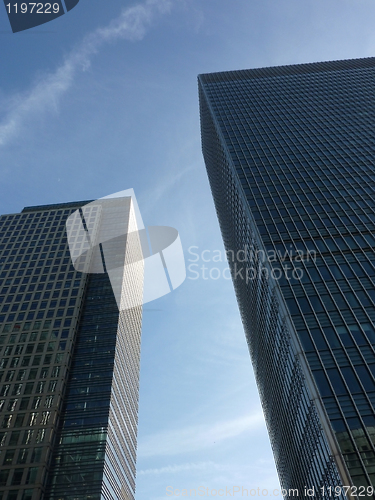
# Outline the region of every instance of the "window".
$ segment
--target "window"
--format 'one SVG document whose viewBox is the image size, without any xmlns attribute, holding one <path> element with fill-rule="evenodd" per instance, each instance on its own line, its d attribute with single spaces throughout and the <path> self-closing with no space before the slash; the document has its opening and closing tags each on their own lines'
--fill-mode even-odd
<svg viewBox="0 0 375 500">
<path fill-rule="evenodd" d="M 45 435 L 45 429 L 40 429 L 37 431 L 36 442 L 37 443 L 42 443 L 44 441 Z"/>
<path fill-rule="evenodd" d="M 21 371 L 20 369 L 17 376 L 17 380 L 24 380 L 26 377 L 26 371 L 25 369 L 21 369 Z"/>
<path fill-rule="evenodd" d="M 21 401 L 20 406 L 20 410 L 24 410 L 27 409 L 30 398 L 22 398 Z"/>
<path fill-rule="evenodd" d="M 15 384 L 12 392 L 12 395 L 20 395 L 21 393 L 23 384 L 21 383 L 17 384 Z"/>
<path fill-rule="evenodd" d="M 328 328 L 323 328 L 323 331 L 326 338 L 331 348 L 341 348 L 341 343 L 340 345 L 339 339 L 335 331 L 332 327 L 326 327 Z"/>
<path fill-rule="evenodd" d="M 336 330 L 342 342 L 345 347 L 350 347 L 354 345 L 354 344 L 348 332 L 347 328 L 343 326 L 340 326 L 336 328 Z"/>
<path fill-rule="evenodd" d="M 320 312 L 324 311 L 324 309 L 321 302 L 318 297 L 313 295 L 309 295 L 309 297 L 312 307 L 315 312 Z"/>
<path fill-rule="evenodd" d="M 13 399 L 9 400 L 8 404 L 7 411 L 14 411 L 16 407 L 18 400 L 19 399 Z"/>
<path fill-rule="evenodd" d="M 48 343 L 47 351 L 54 351 L 56 347 L 56 342 L 53 341 Z"/>
<path fill-rule="evenodd" d="M 23 468 L 19 469 L 19 468 L 14 470 L 13 476 L 11 484 L 14 485 L 20 485 L 21 483 L 24 470 Z M 9 496 L 8 494 L 8 498 L 9 500 Z M 16 495 L 15 500 L 17 497 Z"/>
<path fill-rule="evenodd" d="M 28 379 L 30 380 L 34 380 L 36 377 L 38 369 L 37 368 L 34 368 L 30 369 L 30 370 Z"/>
<path fill-rule="evenodd" d="M 17 462 L 17 464 L 22 464 L 26 463 L 28 453 L 28 449 L 26 448 L 21 448 L 19 451 Z"/>
<path fill-rule="evenodd" d="M 2 422 L 2 428 L 8 428 L 10 427 L 13 415 L 11 414 L 4 416 Z"/>
<path fill-rule="evenodd" d="M 355 366 L 355 369 L 366 391 L 374 391 L 375 389 L 375 384 L 373 380 L 366 367 L 367 366 Z"/>
<path fill-rule="evenodd" d="M 42 416 L 41 420 L 40 425 L 47 425 L 50 417 L 50 411 L 44 411 L 43 413 L 42 411 Z"/>
<path fill-rule="evenodd" d="M 12 358 L 10 365 L 11 368 L 12 366 L 12 368 L 17 366 L 19 362 L 20 358 L 19 357 L 16 357 Z"/>
<path fill-rule="evenodd" d="M 12 431 L 11 436 L 9 441 L 9 445 L 14 446 L 15 446 L 19 443 L 18 442 L 20 435 L 21 430 L 16 430 L 18 431 Z"/>
<path fill-rule="evenodd" d="M 316 345 L 318 350 L 328 350 L 328 347 L 326 342 L 324 338 L 320 329 L 312 329 L 311 331 L 311 335 Z"/>
<path fill-rule="evenodd" d="M 341 371 L 347 384 L 349 388 L 349 389 L 352 393 L 361 392 L 361 388 L 356 377 L 352 368 L 350 367 L 343 367 L 345 368 L 341 368 Z"/>
<path fill-rule="evenodd" d="M 45 384 L 46 383 L 41 381 L 37 383 L 37 388 L 36 392 L 39 393 L 43 393 L 45 385 Z"/>
<path fill-rule="evenodd" d="M 4 446 L 8 432 L 0 432 L 0 446 Z"/>
<path fill-rule="evenodd" d="M 50 364 L 52 361 L 52 355 L 50 354 L 46 354 L 48 355 L 45 355 L 43 364 Z"/>
<path fill-rule="evenodd" d="M 375 331 L 373 326 L 369 323 L 361 323 L 361 326 L 370 342 L 370 343 L 375 344 Z"/>
<path fill-rule="evenodd" d="M 38 343 L 37 345 L 36 352 L 41 353 L 39 352 L 43 352 L 45 344 L 43 343 Z"/>
<path fill-rule="evenodd" d="M 34 489 L 25 489 L 23 493 L 22 500 L 32 500 L 33 490 Z"/>
<path fill-rule="evenodd" d="M 316 382 L 321 396 L 331 396 L 332 394 L 327 378 L 323 370 L 316 370 L 312 372 L 314 373 L 313 374 Z"/>
<path fill-rule="evenodd" d="M 5 378 L 5 382 L 12 381 L 14 377 L 15 371 L 13 370 L 9 371 L 8 371 Z"/>
<path fill-rule="evenodd" d="M 33 391 L 34 384 L 33 382 L 29 382 L 27 383 L 26 383 L 25 387 L 24 394 L 27 395 L 31 394 Z"/>
<path fill-rule="evenodd" d="M 29 416 L 28 423 L 27 425 L 30 426 L 32 426 L 36 425 L 38 416 L 38 412 L 31 412 Z"/>
<path fill-rule="evenodd" d="M 28 344 L 26 347 L 26 352 L 27 354 L 31 354 L 33 351 L 35 344 Z"/>
<path fill-rule="evenodd" d="M 306 331 L 299 331 L 298 334 L 301 341 L 303 347 L 305 351 L 314 351 L 315 349 L 312 342 L 311 341 L 309 333 Z"/>
<path fill-rule="evenodd" d="M 39 366 L 41 361 L 41 357 L 40 355 L 36 355 L 35 357 L 34 355 L 33 364 L 32 362 L 33 366 Z"/>
<path fill-rule="evenodd" d="M 366 339 L 359 326 L 360 325 L 349 325 L 349 329 L 357 344 L 360 345 L 367 345 L 368 343 Z"/>
<path fill-rule="evenodd" d="M 34 398 L 32 407 L 35 409 L 37 409 L 40 405 L 42 398 L 43 397 L 38 396 Z"/>
<path fill-rule="evenodd" d="M 49 382 L 48 392 L 54 392 L 56 389 L 57 384 L 57 380 L 53 380 Z"/>
<path fill-rule="evenodd" d="M 331 382 L 334 389 L 336 395 L 344 394 L 348 394 L 344 384 L 341 376 L 339 372 L 336 368 L 332 368 L 327 370 L 328 377 Z"/>
<path fill-rule="evenodd" d="M 0 486 L 5 486 L 7 482 L 7 478 L 8 480 L 10 470 L 9 469 L 7 470 L 0 470 Z"/>
<path fill-rule="evenodd" d="M 30 356 L 25 356 L 22 360 L 21 365 L 22 367 L 26 367 L 29 366 L 30 362 Z"/>
<path fill-rule="evenodd" d="M 45 400 L 44 406 L 48 408 L 51 408 L 53 404 L 54 398 L 53 394 L 52 396 L 47 396 Z"/>
<path fill-rule="evenodd" d="M 3 461 L 3 465 L 8 465 L 12 464 L 14 455 L 15 453 L 15 449 L 10 449 L 5 452 L 4 460 Z"/>
<path fill-rule="evenodd" d="M 33 436 L 34 430 L 26 430 L 23 437 L 22 444 L 29 444 L 31 441 Z"/>
<path fill-rule="evenodd" d="M 23 414 L 18 414 L 16 417 L 14 427 L 22 427 L 23 425 L 23 421 L 25 416 L 24 412 Z"/>
<path fill-rule="evenodd" d="M 17 345 L 15 348 L 14 354 L 16 355 L 20 355 L 22 353 L 23 347 L 24 346 Z"/>
<path fill-rule="evenodd" d="M 41 461 L 42 449 L 43 448 L 34 448 L 31 459 L 31 463 L 39 462 Z"/>
</svg>

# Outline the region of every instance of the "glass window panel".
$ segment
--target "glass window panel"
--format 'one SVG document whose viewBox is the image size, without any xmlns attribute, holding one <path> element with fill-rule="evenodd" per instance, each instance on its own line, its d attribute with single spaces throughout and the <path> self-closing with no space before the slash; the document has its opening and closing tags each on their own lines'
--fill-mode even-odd
<svg viewBox="0 0 375 500">
<path fill-rule="evenodd" d="M 350 392 L 354 393 L 358 392 L 362 392 L 362 390 L 360 386 L 352 368 L 350 367 L 344 367 L 340 369 L 342 370 L 341 371 L 347 384 L 349 388 Z"/>
<path fill-rule="evenodd" d="M 361 366 L 357 365 L 356 364 L 355 369 L 366 391 L 374 391 L 375 389 L 375 384 L 373 379 L 369 372 L 365 366 Z"/>
<path fill-rule="evenodd" d="M 334 389 L 336 395 L 345 394 L 347 393 L 347 391 L 344 384 L 341 376 L 338 370 L 334 368 L 332 368 L 327 370 L 328 377 L 331 382 Z"/>
<path fill-rule="evenodd" d="M 332 394 L 328 380 L 323 370 L 314 370 L 313 373 L 314 377 L 320 393 L 322 397 L 327 396 L 331 396 Z"/>
<path fill-rule="evenodd" d="M 340 339 L 344 346 L 349 347 L 354 346 L 353 340 L 352 340 L 346 327 L 342 326 L 340 326 L 336 328 L 336 330 L 338 334 Z"/>
</svg>

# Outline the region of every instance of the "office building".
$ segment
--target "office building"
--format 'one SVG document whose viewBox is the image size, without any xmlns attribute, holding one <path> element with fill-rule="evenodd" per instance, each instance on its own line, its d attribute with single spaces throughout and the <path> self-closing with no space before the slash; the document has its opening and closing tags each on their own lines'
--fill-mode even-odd
<svg viewBox="0 0 375 500">
<path fill-rule="evenodd" d="M 375 58 L 205 74 L 199 76 L 202 143 L 205 162 L 231 271 L 279 476 L 282 488 L 297 488 L 301 496 L 304 487 L 315 488 L 315 498 L 327 498 L 327 488 L 345 485 L 359 488 L 357 493 L 375 484 L 375 355 L 374 351 L 375 339 L 375 134 Z"/>
<path fill-rule="evenodd" d="M 73 266 L 67 238 L 66 221 L 74 212 L 87 231 L 100 230 L 111 222 L 120 202 L 114 199 L 24 208 L 21 213 L 0 216 L 0 356 L 0 500 L 134 500 L 140 344 L 142 305 L 119 311 L 107 271 L 97 269 L 96 274 L 80 272 Z M 127 283 L 122 292 L 131 295 L 142 293 L 142 276 L 131 276 L 127 273 Z M 126 227 L 134 220 L 132 204 L 129 197 L 125 202 L 128 216 L 121 220 Z M 139 242 L 132 238 L 132 256 L 140 252 Z M 90 258 L 104 257 L 101 247 L 85 257 Z M 80 226 L 72 218 L 71 232 L 80 231 Z M 126 265 L 127 253 L 124 249 L 121 256 Z"/>
</svg>

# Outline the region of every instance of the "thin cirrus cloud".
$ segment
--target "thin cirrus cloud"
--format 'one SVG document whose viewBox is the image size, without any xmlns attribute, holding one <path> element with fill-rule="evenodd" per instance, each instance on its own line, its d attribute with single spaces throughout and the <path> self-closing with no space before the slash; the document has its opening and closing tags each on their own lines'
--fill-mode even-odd
<svg viewBox="0 0 375 500">
<path fill-rule="evenodd" d="M 165 455 L 174 455 L 178 454 L 198 451 L 218 444 L 227 439 L 233 438 L 247 432 L 258 428 L 264 426 L 264 417 L 261 411 L 253 414 L 235 419 L 219 422 L 213 425 L 203 424 L 169 431 L 165 431 L 143 438 L 138 445 L 138 457 L 147 457 Z"/>
<path fill-rule="evenodd" d="M 166 475 L 175 477 L 182 473 L 187 472 L 191 473 L 190 476 L 195 472 L 202 473 L 206 477 L 213 475 L 217 480 L 217 473 L 222 473 L 225 475 L 229 475 L 236 479 L 246 477 L 248 480 L 256 475 L 259 479 L 262 478 L 263 482 L 268 481 L 268 478 L 271 468 L 273 473 L 274 465 L 273 460 L 258 459 L 250 466 L 245 463 L 238 464 L 231 461 L 222 463 L 216 463 L 212 461 L 192 462 L 170 465 L 158 468 L 151 468 L 137 471 L 137 477 L 143 476 L 162 477 Z"/>
<path fill-rule="evenodd" d="M 220 470 L 226 470 L 226 465 L 216 464 L 212 462 L 198 462 L 196 463 L 188 463 L 176 465 L 172 465 L 164 467 L 158 468 L 148 469 L 137 471 L 137 476 L 144 475 L 153 475 L 176 474 L 181 472 L 197 470 L 196 471 L 208 470 L 210 471 L 219 469 Z"/>
<path fill-rule="evenodd" d="M 197 168 L 196 164 L 190 164 L 186 167 L 176 172 L 176 170 L 173 166 L 168 169 L 168 173 L 161 177 L 148 189 L 143 192 L 140 197 L 140 201 L 142 206 L 142 213 L 146 215 L 154 210 L 156 205 L 160 202 L 167 193 L 171 193 L 175 187 L 180 181 Z"/>
<path fill-rule="evenodd" d="M 144 37 L 148 28 L 157 14 L 165 14 L 169 12 L 171 7 L 171 0 L 147 0 L 145 3 L 141 3 L 123 10 L 119 17 L 112 20 L 107 26 L 99 28 L 85 36 L 81 42 L 68 54 L 54 72 L 48 74 L 29 89 L 21 94 L 8 98 L 8 110 L 5 117 L 0 121 L 0 147 L 4 147 L 19 135 L 28 119 L 36 115 L 56 110 L 62 97 L 71 87 L 75 77 L 79 71 L 83 71 L 89 67 L 92 58 L 104 44 L 122 39 L 133 41 L 139 41 Z"/>
</svg>

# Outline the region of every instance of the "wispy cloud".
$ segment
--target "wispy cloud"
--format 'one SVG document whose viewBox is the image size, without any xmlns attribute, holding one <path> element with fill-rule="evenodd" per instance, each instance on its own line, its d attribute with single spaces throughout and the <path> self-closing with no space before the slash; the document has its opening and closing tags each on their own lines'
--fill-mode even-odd
<svg viewBox="0 0 375 500">
<path fill-rule="evenodd" d="M 171 193 L 180 182 L 190 173 L 198 167 L 194 164 L 190 164 L 185 168 L 176 171 L 176 168 L 169 168 L 168 173 L 157 179 L 150 188 L 144 190 L 140 196 L 140 203 L 142 206 L 142 213 L 147 216 L 148 213 L 152 213 L 155 209 L 155 208 L 166 195 Z"/>
<path fill-rule="evenodd" d="M 148 469 L 137 471 L 137 476 L 144 475 L 153 475 L 174 474 L 182 472 L 195 470 L 200 471 L 208 469 L 209 470 L 218 469 L 220 470 L 225 469 L 226 465 L 216 464 L 210 461 L 209 461 L 207 462 L 187 463 L 176 465 L 171 465 L 159 468 Z"/>
<path fill-rule="evenodd" d="M 212 461 L 192 462 L 170 465 L 158 468 L 151 468 L 137 471 L 137 477 L 146 475 L 157 476 L 168 474 L 168 475 L 177 474 L 188 471 L 205 471 L 216 474 L 216 472 L 226 471 L 237 472 L 246 476 L 252 471 L 259 474 L 263 474 L 271 468 L 274 469 L 274 460 L 257 459 L 250 465 L 242 463 L 240 467 L 238 463 L 227 462 L 225 463 L 216 463 Z"/>
<path fill-rule="evenodd" d="M 29 89 L 23 93 L 10 97 L 6 103 L 7 111 L 4 118 L 0 122 L 0 147 L 4 147 L 19 135 L 28 120 L 47 112 L 56 111 L 61 98 L 71 87 L 75 77 L 79 71 L 84 71 L 90 66 L 92 58 L 104 44 L 122 39 L 132 41 L 141 40 L 157 14 L 165 14 L 171 9 L 172 0 L 147 0 L 146 2 L 124 9 L 118 18 L 112 20 L 107 26 L 99 28 L 85 37 L 65 58 L 55 71 L 44 76 Z"/>
<path fill-rule="evenodd" d="M 138 455 L 142 457 L 147 457 L 161 455 L 173 455 L 195 451 L 216 445 L 227 439 L 235 437 L 243 433 L 264 425 L 264 418 L 262 413 L 258 412 L 251 415 L 231 420 L 219 422 L 211 425 L 207 424 L 185 427 L 185 428 L 162 432 L 144 438 L 139 442 L 138 451 Z"/>
</svg>

